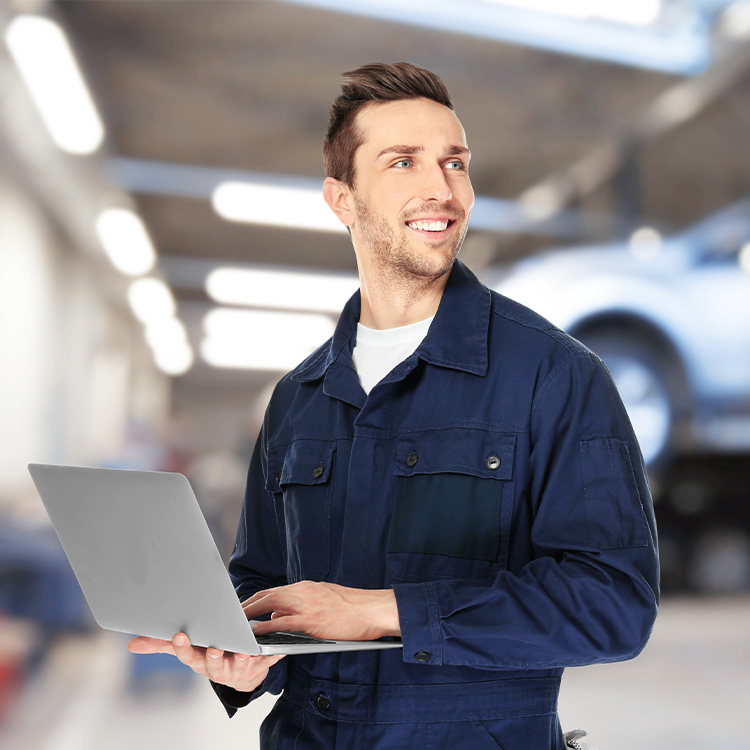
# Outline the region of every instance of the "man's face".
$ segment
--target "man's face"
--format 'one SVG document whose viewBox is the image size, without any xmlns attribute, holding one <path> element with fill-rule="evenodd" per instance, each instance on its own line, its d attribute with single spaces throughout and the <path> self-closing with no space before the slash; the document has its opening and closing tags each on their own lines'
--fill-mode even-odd
<svg viewBox="0 0 750 750">
<path fill-rule="evenodd" d="M 463 129 L 455 114 L 447 107 L 428 99 L 414 99 L 370 105 L 359 113 L 357 122 L 364 134 L 364 141 L 354 155 L 355 177 L 352 193 L 354 206 L 354 222 L 351 226 L 352 236 L 361 264 L 388 272 L 435 279 L 448 272 L 461 247 L 475 197 L 468 175 L 469 152 Z"/>
</svg>

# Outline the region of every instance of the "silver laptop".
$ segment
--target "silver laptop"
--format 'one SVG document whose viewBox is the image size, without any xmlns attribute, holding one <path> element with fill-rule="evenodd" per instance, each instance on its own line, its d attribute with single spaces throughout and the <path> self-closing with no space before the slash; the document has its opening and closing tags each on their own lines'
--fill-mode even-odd
<svg viewBox="0 0 750 750">
<path fill-rule="evenodd" d="M 105 629 L 171 640 L 175 633 L 186 632 L 192 644 L 248 654 L 308 653 L 401 647 L 401 641 L 328 641 L 295 634 L 254 635 L 247 620 L 189 482 L 183 474 L 36 464 L 30 464 L 28 468 L 96 621 Z"/>
</svg>

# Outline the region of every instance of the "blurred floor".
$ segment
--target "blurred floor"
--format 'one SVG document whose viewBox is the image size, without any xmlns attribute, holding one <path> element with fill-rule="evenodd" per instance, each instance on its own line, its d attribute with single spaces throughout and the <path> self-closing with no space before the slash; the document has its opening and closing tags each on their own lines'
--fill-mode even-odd
<svg viewBox="0 0 750 750">
<path fill-rule="evenodd" d="M 663 605 L 654 635 L 647 649 L 636 661 L 567 670 L 563 683 L 560 712 L 564 728 L 583 727 L 601 750 L 689 750 L 710 747 L 750 750 L 748 699 L 750 692 L 750 596 L 731 599 L 668 599 Z M 0 728 L 0 746 L 5 750 L 171 750 L 196 750 L 208 747 L 257 749 L 258 727 L 273 700 L 264 698 L 229 721 L 206 681 L 162 662 L 157 670 L 141 662 L 135 671 L 123 637 L 102 631 L 93 637 L 71 637 L 56 643 L 42 669 L 29 681 Z"/>
<path fill-rule="evenodd" d="M 663 603 L 651 640 L 642 654 L 635 661 L 566 670 L 558 709 L 565 729 L 580 727 L 587 729 L 591 741 L 603 750 L 696 750 L 710 747 L 731 750 L 750 750 L 750 596 L 721 599 L 668 599 Z"/>
</svg>

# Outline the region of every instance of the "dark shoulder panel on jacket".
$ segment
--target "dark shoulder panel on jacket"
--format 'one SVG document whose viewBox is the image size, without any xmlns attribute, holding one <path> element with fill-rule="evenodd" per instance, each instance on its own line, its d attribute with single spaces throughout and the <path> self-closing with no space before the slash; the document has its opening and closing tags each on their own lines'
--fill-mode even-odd
<svg viewBox="0 0 750 750">
<path fill-rule="evenodd" d="M 569 354 L 578 353 L 591 356 L 593 354 L 586 346 L 539 314 L 527 307 L 497 292 L 492 291 L 492 311 L 494 313 L 495 327 L 499 321 L 499 332 L 502 340 L 509 336 L 527 340 L 529 344 L 542 350 L 547 349 L 551 355 L 554 349 L 560 348 Z"/>
</svg>

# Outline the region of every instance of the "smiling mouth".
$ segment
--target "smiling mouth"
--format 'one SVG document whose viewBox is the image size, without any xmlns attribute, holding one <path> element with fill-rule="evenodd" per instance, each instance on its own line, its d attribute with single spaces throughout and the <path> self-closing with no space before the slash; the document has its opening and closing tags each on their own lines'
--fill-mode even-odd
<svg viewBox="0 0 750 750">
<path fill-rule="evenodd" d="M 450 226 L 455 223 L 455 220 L 449 219 L 440 219 L 436 220 L 418 220 L 405 222 L 410 229 L 427 232 L 441 232 L 446 230 Z"/>
</svg>

